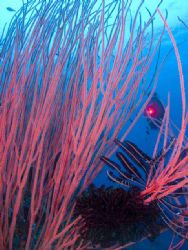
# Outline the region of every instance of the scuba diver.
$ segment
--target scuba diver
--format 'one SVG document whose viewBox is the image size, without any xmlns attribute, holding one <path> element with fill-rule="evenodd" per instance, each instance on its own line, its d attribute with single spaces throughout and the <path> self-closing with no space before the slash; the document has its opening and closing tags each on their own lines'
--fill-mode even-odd
<svg viewBox="0 0 188 250">
<path fill-rule="evenodd" d="M 155 93 L 147 105 L 144 112 L 144 115 L 146 118 L 149 126 L 147 128 L 146 133 L 149 134 L 149 129 L 154 129 L 154 130 L 158 129 L 161 125 L 164 116 L 165 110 L 165 109 L 162 103 L 159 99 L 157 95 L 157 93 Z"/>
</svg>

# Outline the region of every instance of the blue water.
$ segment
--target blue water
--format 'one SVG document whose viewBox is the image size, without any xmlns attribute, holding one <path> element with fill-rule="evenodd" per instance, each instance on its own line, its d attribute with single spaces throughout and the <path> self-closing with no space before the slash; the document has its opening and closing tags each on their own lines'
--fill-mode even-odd
<svg viewBox="0 0 188 250">
<path fill-rule="evenodd" d="M 160 75 L 157 87 L 156 92 L 158 96 L 165 106 L 167 103 L 167 97 L 170 93 L 170 112 L 171 120 L 176 123 L 180 128 L 181 124 L 182 104 L 181 98 L 179 74 L 178 70 L 177 61 L 173 49 L 168 57 Z M 151 156 L 152 156 L 153 149 L 155 144 L 158 133 L 158 130 L 154 130 L 150 129 L 148 134 L 146 133 L 148 125 L 146 118 L 142 115 L 132 131 L 127 138 L 133 142 L 141 148 L 146 153 Z M 181 58 L 184 76 L 186 97 L 187 98 L 186 103 L 188 103 L 188 59 L 188 31 L 185 27 L 180 25 L 178 28 L 173 30 L 173 33 L 176 39 Z M 168 249 L 171 242 L 172 236 L 172 231 L 168 230 L 160 235 L 153 241 L 145 240 L 134 245 L 129 247 L 128 249 L 135 250 L 157 250 L 159 249 L 164 250 Z M 96 179 L 95 184 L 99 186 L 105 183 L 107 186 L 111 185 L 118 186 L 117 184 L 113 184 L 108 178 L 106 174 L 108 167 L 105 166 L 104 168 Z M 173 48 L 172 44 L 169 40 L 168 36 L 166 36 L 167 41 L 162 45 L 162 55 L 166 53 Z M 188 250 L 188 242 L 183 245 L 182 250 Z M 116 157 L 112 155 L 112 159 L 117 161 Z M 186 136 L 188 136 L 188 132 L 187 130 Z"/>
<path fill-rule="evenodd" d="M 167 103 L 167 96 L 170 92 L 170 115 L 172 120 L 180 127 L 181 123 L 181 97 L 179 81 L 179 75 L 178 71 L 176 58 L 173 50 L 169 55 L 165 64 L 162 70 L 159 78 L 157 87 L 156 92 L 161 101 L 166 105 Z M 142 150 L 151 156 L 155 144 L 158 131 L 149 129 L 149 135 L 147 132 L 148 123 L 145 117 L 142 115 L 132 131 L 127 138 L 132 141 L 140 147 L 142 147 Z M 188 100 L 188 59 L 188 30 L 180 23 L 177 28 L 174 27 L 172 31 L 176 39 L 181 57 L 181 58 L 184 73 L 186 96 Z M 129 249 L 140 250 L 147 250 L 168 249 L 171 240 L 172 234 L 169 230 L 159 236 L 153 241 L 145 240 L 129 248 Z M 113 184 L 108 178 L 106 174 L 107 167 L 105 166 L 101 172 L 97 177 L 94 182 L 98 186 L 103 184 L 107 185 L 112 185 L 116 186 L 116 184 Z M 166 39 L 163 41 L 161 54 L 164 55 L 172 48 L 172 45 L 167 35 L 166 34 Z M 180 249 L 187 250 L 188 248 L 188 242 Z M 14 10 L 7 9 L 5 10 L 12 13 Z M 7 7 L 12 7 L 7 4 Z"/>
</svg>

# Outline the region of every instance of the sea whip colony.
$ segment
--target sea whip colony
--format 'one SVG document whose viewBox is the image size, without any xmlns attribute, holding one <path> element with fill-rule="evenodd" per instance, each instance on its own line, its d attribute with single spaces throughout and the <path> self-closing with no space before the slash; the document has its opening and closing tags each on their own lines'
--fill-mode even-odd
<svg viewBox="0 0 188 250">
<path fill-rule="evenodd" d="M 100 6 L 95 0 L 90 1 L 68 0 L 41 1 L 29 0 L 15 15 L 6 31 L 2 36 L 0 42 L 0 195 L 0 250 L 25 249 L 38 249 L 42 250 L 55 249 L 92 249 L 91 242 L 84 242 L 79 233 L 81 217 L 74 218 L 73 213 L 76 198 L 94 179 L 104 164 L 100 159 L 99 155 L 111 155 L 115 150 L 113 141 L 116 137 L 123 140 L 137 121 L 154 92 L 160 70 L 157 63 L 154 74 L 153 81 L 149 80 L 148 74 L 160 46 L 164 31 L 160 35 L 155 36 L 153 25 L 155 15 L 160 15 L 169 33 L 175 49 L 179 69 L 182 98 L 182 125 L 171 156 L 167 165 L 161 164 L 155 175 L 150 171 L 145 190 L 141 193 L 145 198 L 145 203 L 149 203 L 153 200 L 159 200 L 180 188 L 187 189 L 187 156 L 177 163 L 184 141 L 185 132 L 187 121 L 185 102 L 184 83 L 178 51 L 171 32 L 159 10 L 152 13 L 148 12 L 148 22 L 143 22 L 139 13 L 144 1 L 141 1 L 134 15 L 130 12 L 132 1 L 112 1 L 108 4 L 103 0 Z M 186 211 L 183 211 L 181 217 L 176 213 L 175 220 L 186 228 Z M 166 124 L 165 139 L 168 133 L 168 105 L 163 123 Z M 134 118 L 133 124 L 128 124 L 130 117 Z"/>
</svg>

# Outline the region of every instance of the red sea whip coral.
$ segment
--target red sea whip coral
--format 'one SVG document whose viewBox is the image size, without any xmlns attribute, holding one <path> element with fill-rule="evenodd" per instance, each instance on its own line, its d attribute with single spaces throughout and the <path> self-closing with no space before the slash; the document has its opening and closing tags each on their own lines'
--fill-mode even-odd
<svg viewBox="0 0 188 250">
<path fill-rule="evenodd" d="M 0 114 L 0 249 L 76 249 L 87 249 L 81 242 L 77 242 L 79 235 L 79 230 L 76 226 L 80 218 L 72 221 L 72 214 L 75 198 L 95 177 L 103 166 L 97 155 L 106 154 L 110 155 L 113 151 L 113 139 L 123 133 L 121 130 L 133 113 L 140 114 L 148 92 L 152 89 L 150 97 L 153 93 L 156 80 L 153 85 L 145 79 L 161 41 L 161 35 L 154 47 L 153 20 L 154 15 L 150 15 L 148 20 L 143 26 L 139 13 L 143 0 L 139 5 L 134 17 L 128 22 L 130 14 L 131 1 L 113 1 L 106 5 L 104 0 L 100 6 L 95 7 L 97 1 L 38 1 L 32 0 L 24 4 L 22 9 L 16 13 L 5 35 L 1 36 L 0 65 L 0 97 L 1 101 Z M 111 18 L 113 13 L 113 22 Z"/>
<path fill-rule="evenodd" d="M 115 170 L 115 172 L 119 173 L 119 177 L 115 177 L 112 171 L 108 173 L 109 177 L 114 181 L 128 188 L 132 188 L 136 185 L 141 185 L 139 197 L 142 200 L 143 204 L 148 205 L 155 201 L 160 209 L 162 214 L 162 218 L 168 227 L 172 229 L 174 233 L 183 239 L 174 247 L 171 245 L 169 249 L 180 249 L 183 243 L 188 237 L 188 202 L 187 198 L 188 178 L 188 174 L 187 170 L 188 164 L 188 155 L 187 153 L 188 143 L 185 135 L 187 127 L 188 117 L 188 113 L 186 113 L 186 100 L 184 82 L 183 72 L 180 57 L 176 43 L 172 33 L 166 21 L 158 8 L 158 12 L 162 19 L 167 30 L 173 45 L 177 60 L 179 74 L 182 102 L 182 115 L 181 128 L 178 135 L 169 143 L 168 137 L 170 136 L 169 129 L 169 113 L 170 103 L 168 103 L 154 150 L 153 157 L 149 159 L 147 155 L 140 150 L 132 143 L 128 141 L 122 143 L 118 140 L 116 140 L 116 144 L 131 158 L 134 163 L 133 165 L 125 155 L 119 152 L 116 154 L 122 165 L 126 170 L 122 171 L 118 164 L 105 157 L 100 158 Z M 157 155 L 157 150 L 163 135 L 163 149 L 160 155 Z M 145 176 L 143 179 L 143 175 L 138 171 L 145 172 Z"/>
</svg>

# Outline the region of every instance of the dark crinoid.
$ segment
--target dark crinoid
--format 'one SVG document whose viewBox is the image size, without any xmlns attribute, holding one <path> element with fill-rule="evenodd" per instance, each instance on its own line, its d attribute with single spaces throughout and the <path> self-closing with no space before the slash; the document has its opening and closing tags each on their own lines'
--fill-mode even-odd
<svg viewBox="0 0 188 250">
<path fill-rule="evenodd" d="M 125 244 L 131 241 L 137 241 L 144 237 L 149 237 L 154 238 L 160 231 L 161 228 L 160 211 L 154 202 L 149 205 L 144 205 L 143 200 L 139 196 L 139 189 L 134 188 L 127 191 L 121 188 L 115 188 L 102 186 L 98 188 L 93 185 L 90 185 L 87 190 L 83 192 L 76 202 L 74 213 L 75 216 L 82 215 L 82 220 L 80 234 L 81 239 L 85 242 L 91 242 L 93 246 L 95 245 L 99 245 L 103 248 L 109 247 L 116 244 Z"/>
</svg>

